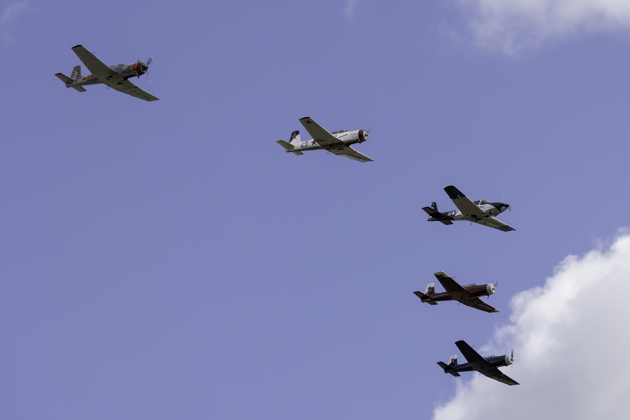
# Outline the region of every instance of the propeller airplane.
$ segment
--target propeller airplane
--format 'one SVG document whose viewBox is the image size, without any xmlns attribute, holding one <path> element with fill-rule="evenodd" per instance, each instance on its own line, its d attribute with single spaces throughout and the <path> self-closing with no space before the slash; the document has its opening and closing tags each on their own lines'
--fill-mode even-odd
<svg viewBox="0 0 630 420">
<path fill-rule="evenodd" d="M 60 73 L 54 75 L 64 82 L 67 88 L 72 88 L 80 92 L 86 92 L 84 86 L 98 84 L 104 84 L 118 91 L 146 101 L 156 101 L 158 98 L 143 90 L 132 83 L 127 79 L 134 77 L 139 77 L 144 74 L 147 74 L 149 67 L 153 61 L 153 57 L 149 57 L 146 63 L 138 61 L 132 64 L 122 63 L 112 66 L 108 66 L 81 45 L 71 48 L 92 74 L 85 76 L 81 76 L 81 66 L 79 65 L 74 67 L 70 77 Z"/>
<path fill-rule="evenodd" d="M 464 341 L 460 340 L 455 343 L 464 357 L 465 357 L 468 363 L 458 364 L 456 355 L 451 357 L 448 365 L 443 362 L 437 362 L 438 365 L 444 369 L 444 373 L 448 373 L 456 377 L 460 376 L 460 372 L 476 371 L 490 378 L 508 385 L 519 385 L 519 383 L 510 378 L 501 372 L 497 367 L 508 366 L 514 362 L 513 349 L 510 355 L 494 356 L 483 357 L 474 350 Z"/>
<path fill-rule="evenodd" d="M 423 207 L 423 209 L 429 216 L 427 221 L 438 221 L 446 225 L 452 224 L 452 221 L 464 220 L 473 222 L 500 230 L 506 232 L 516 230 L 493 217 L 510 208 L 508 204 L 497 202 L 492 203 L 485 200 L 472 201 L 462 193 L 454 186 L 447 186 L 444 189 L 459 210 L 445 212 L 439 212 L 435 202 L 429 207 Z"/>
<path fill-rule="evenodd" d="M 481 285 L 473 284 L 462 286 L 444 272 L 433 273 L 446 291 L 445 292 L 435 293 L 434 283 L 428 284 L 424 293 L 418 291 L 412 292 L 417 296 L 425 303 L 432 305 L 436 305 L 440 302 L 445 301 L 455 300 L 467 306 L 480 310 L 491 313 L 500 311 L 478 299 L 482 296 L 489 296 L 495 293 L 498 283 L 493 285 L 489 283 Z"/>
<path fill-rule="evenodd" d="M 291 135 L 289 144 L 283 140 L 276 141 L 285 149 L 286 153 L 293 153 L 296 155 L 303 155 L 304 151 L 323 149 L 328 151 L 336 155 L 345 157 L 360 162 L 368 162 L 374 160 L 353 149 L 350 145 L 357 143 L 364 143 L 368 138 L 371 131 L 362 129 L 353 131 L 343 130 L 337 131 L 330 133 L 320 125 L 309 117 L 305 117 L 299 120 L 308 132 L 314 138 L 307 141 L 301 141 L 299 131 L 294 131 Z"/>
</svg>

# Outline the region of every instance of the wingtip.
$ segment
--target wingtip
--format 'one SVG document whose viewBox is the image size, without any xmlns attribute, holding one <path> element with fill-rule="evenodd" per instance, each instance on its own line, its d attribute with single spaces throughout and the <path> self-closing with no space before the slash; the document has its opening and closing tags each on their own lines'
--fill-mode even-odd
<svg viewBox="0 0 630 420">
<path fill-rule="evenodd" d="M 72 49 L 79 48 L 83 48 L 83 46 L 79 44 L 80 45 L 77 45 L 73 47 L 72 48 Z"/>
<path fill-rule="evenodd" d="M 452 199 L 456 199 L 465 197 L 466 196 L 454 186 L 451 185 L 444 188 L 444 189 L 448 196 Z"/>
</svg>

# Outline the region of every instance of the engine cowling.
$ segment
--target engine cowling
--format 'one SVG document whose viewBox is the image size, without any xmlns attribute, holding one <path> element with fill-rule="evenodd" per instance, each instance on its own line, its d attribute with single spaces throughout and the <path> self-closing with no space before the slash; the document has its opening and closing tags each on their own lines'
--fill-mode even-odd
<svg viewBox="0 0 630 420">
<path fill-rule="evenodd" d="M 369 132 L 365 130 L 361 129 L 358 133 L 358 143 L 361 143 L 366 142 L 369 136 Z"/>
<path fill-rule="evenodd" d="M 512 364 L 514 360 L 513 356 L 509 355 L 505 355 L 505 366 L 508 366 Z"/>
<path fill-rule="evenodd" d="M 489 296 L 495 293 L 496 289 L 496 287 L 492 284 L 487 284 L 486 287 L 486 291 L 488 296 Z"/>
</svg>

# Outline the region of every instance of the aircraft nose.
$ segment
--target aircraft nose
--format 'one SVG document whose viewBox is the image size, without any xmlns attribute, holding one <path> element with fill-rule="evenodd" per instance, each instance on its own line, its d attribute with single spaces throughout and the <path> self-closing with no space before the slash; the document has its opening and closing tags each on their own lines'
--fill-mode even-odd
<svg viewBox="0 0 630 420">
<path fill-rule="evenodd" d="M 487 284 L 486 287 L 487 296 L 489 296 L 495 293 L 496 290 L 496 286 L 492 284 Z"/>
<path fill-rule="evenodd" d="M 141 67 L 142 71 L 145 72 L 147 71 L 149 67 L 143 63 L 142 62 Z"/>
<path fill-rule="evenodd" d="M 359 143 L 365 142 L 368 139 L 369 135 L 369 131 L 363 130 L 359 130 Z"/>
<path fill-rule="evenodd" d="M 502 211 L 503 211 L 507 210 L 510 206 L 509 204 L 502 203 L 501 210 Z"/>
</svg>

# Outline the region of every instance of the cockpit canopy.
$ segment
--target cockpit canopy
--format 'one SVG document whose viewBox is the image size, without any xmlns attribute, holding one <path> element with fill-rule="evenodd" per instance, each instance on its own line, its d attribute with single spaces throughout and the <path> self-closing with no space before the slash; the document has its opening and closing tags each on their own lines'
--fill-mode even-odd
<svg viewBox="0 0 630 420">
<path fill-rule="evenodd" d="M 484 200 L 476 200 L 478 201 L 473 201 L 473 203 L 477 205 L 490 204 L 488 201 Z"/>
<path fill-rule="evenodd" d="M 341 133 L 348 132 L 348 130 L 340 130 L 338 131 L 332 132 L 332 134 L 336 134 Z"/>
</svg>

